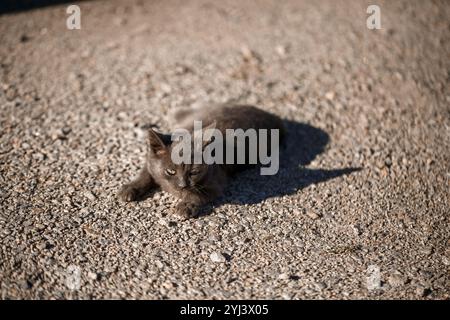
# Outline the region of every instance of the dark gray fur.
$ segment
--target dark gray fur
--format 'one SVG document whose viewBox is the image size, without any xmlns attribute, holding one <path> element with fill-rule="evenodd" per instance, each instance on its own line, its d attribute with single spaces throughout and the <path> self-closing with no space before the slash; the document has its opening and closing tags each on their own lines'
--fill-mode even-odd
<svg viewBox="0 0 450 320">
<path fill-rule="evenodd" d="M 125 201 L 132 201 L 139 200 L 153 188 L 159 187 L 163 190 L 170 193 L 181 200 L 176 208 L 176 213 L 187 218 L 197 216 L 200 208 L 222 194 L 228 180 L 235 173 L 249 167 L 251 165 L 221 164 L 187 164 L 175 165 L 171 159 L 171 151 L 176 142 L 172 143 L 169 135 L 164 135 L 149 128 L 147 143 L 147 149 L 146 164 L 136 179 L 130 183 L 123 186 L 119 193 L 120 198 Z M 276 116 L 252 106 L 222 104 L 224 105 L 209 106 L 193 109 L 179 109 L 170 115 L 168 121 L 172 129 L 183 128 L 192 132 L 194 120 L 203 121 L 203 127 L 214 127 L 222 132 L 225 138 L 226 129 L 279 129 L 281 140 L 285 134 L 282 120 Z"/>
</svg>

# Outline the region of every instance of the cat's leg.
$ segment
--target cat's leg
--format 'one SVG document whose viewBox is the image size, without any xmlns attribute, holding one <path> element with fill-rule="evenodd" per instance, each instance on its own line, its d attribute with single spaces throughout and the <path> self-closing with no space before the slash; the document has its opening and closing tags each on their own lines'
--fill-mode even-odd
<svg viewBox="0 0 450 320">
<path fill-rule="evenodd" d="M 175 211 L 177 215 L 186 218 L 190 218 L 197 217 L 201 210 L 205 205 L 209 204 L 219 197 L 222 196 L 228 180 L 226 172 L 219 166 L 214 166 L 210 173 L 214 180 L 210 180 L 207 188 L 202 187 L 202 193 L 197 193 L 191 192 L 186 194 L 182 198 L 180 202 L 176 207 Z"/>
<path fill-rule="evenodd" d="M 183 201 L 179 202 L 175 209 L 175 213 L 181 217 L 186 219 L 191 218 L 197 217 L 204 202 L 181 200 Z"/>
<path fill-rule="evenodd" d="M 153 178 L 148 171 L 147 168 L 143 168 L 140 172 L 137 178 L 130 183 L 123 186 L 119 192 L 119 196 L 122 200 L 127 202 L 139 200 L 142 197 L 153 188 L 158 186 L 157 185 Z"/>
<path fill-rule="evenodd" d="M 175 209 L 175 213 L 180 216 L 184 218 L 192 218 L 197 217 L 201 210 L 204 206 L 210 203 L 215 199 L 222 194 L 223 190 L 223 186 L 217 184 L 203 191 L 203 194 L 191 193 L 185 196 L 178 204 Z"/>
<path fill-rule="evenodd" d="M 178 204 L 175 209 L 175 213 L 180 216 L 184 218 L 192 218 L 197 217 L 200 212 L 201 208 L 208 203 L 214 198 L 206 189 L 204 194 L 193 193 L 189 192 L 183 196 Z"/>
</svg>

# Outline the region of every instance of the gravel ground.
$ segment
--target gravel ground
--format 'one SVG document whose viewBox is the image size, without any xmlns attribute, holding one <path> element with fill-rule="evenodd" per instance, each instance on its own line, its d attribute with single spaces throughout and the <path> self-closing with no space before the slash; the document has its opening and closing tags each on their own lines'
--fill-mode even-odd
<svg viewBox="0 0 450 320">
<path fill-rule="evenodd" d="M 66 30 L 66 4 L 0 15 L 0 245 L 0 298 L 170 298 L 302 299 L 306 298 L 411 299 L 448 299 L 450 295 L 449 199 L 450 67 L 450 4 L 446 1 L 316 1 L 82 1 L 82 30 Z M 182 222 L 170 212 L 177 200 L 161 191 L 141 203 L 121 203 L 116 196 L 118 188 L 137 172 L 144 154 L 144 127 L 153 123 L 166 130 L 165 115 L 172 108 L 233 100 L 260 106 L 291 121 L 291 130 L 278 176 L 261 178 L 255 170 L 240 174 L 208 216 Z M 367 5 L 375 3 L 381 7 L 382 30 L 366 29 Z"/>
</svg>

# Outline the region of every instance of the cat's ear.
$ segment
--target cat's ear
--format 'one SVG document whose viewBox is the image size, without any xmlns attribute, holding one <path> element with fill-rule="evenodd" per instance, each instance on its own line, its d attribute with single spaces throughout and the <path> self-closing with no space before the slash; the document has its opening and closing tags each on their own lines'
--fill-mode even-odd
<svg viewBox="0 0 450 320">
<path fill-rule="evenodd" d="M 203 128 L 203 148 L 205 147 L 212 142 L 214 138 L 214 134 L 213 133 L 216 128 L 216 121 L 213 121 L 211 124 Z"/>
<path fill-rule="evenodd" d="M 157 155 L 161 155 L 167 152 L 167 148 L 163 141 L 163 136 L 162 134 L 155 131 L 151 128 L 148 131 L 147 145 L 149 150 L 150 151 Z"/>
<path fill-rule="evenodd" d="M 216 128 L 217 122 L 214 120 L 212 123 L 207 126 L 203 128 L 203 130 L 214 129 Z"/>
</svg>

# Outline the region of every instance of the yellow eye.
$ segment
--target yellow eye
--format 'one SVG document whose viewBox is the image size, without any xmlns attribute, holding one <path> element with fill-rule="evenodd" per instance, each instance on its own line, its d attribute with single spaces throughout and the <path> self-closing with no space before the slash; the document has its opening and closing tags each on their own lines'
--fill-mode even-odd
<svg viewBox="0 0 450 320">
<path fill-rule="evenodd" d="M 175 170 L 171 169 L 166 169 L 165 172 L 167 175 L 173 175 L 177 172 Z"/>
</svg>

